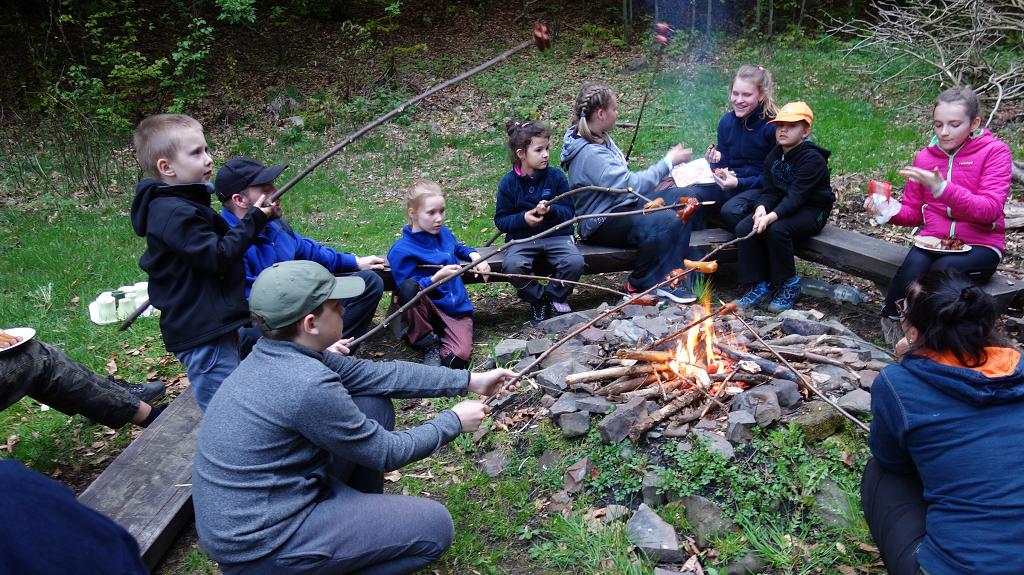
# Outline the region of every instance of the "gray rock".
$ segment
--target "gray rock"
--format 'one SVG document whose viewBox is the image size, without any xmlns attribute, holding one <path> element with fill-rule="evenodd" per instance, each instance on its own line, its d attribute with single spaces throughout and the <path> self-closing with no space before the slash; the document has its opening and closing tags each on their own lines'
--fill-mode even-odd
<svg viewBox="0 0 1024 575">
<path fill-rule="evenodd" d="M 855 379 L 853 373 L 849 370 L 842 367 L 831 365 L 818 365 L 813 369 L 815 371 L 829 375 L 835 381 L 844 380 L 854 381 Z"/>
<path fill-rule="evenodd" d="M 685 508 L 687 521 L 692 528 L 695 541 L 700 548 L 707 548 L 715 538 L 723 536 L 732 531 L 736 531 L 737 527 L 732 520 L 725 516 L 720 508 L 712 501 L 699 495 L 683 496 L 679 501 Z"/>
<path fill-rule="evenodd" d="M 574 361 L 584 346 L 570 341 L 551 352 L 540 364 L 542 368 L 547 368 L 562 362 L 570 361 Z"/>
<path fill-rule="evenodd" d="M 592 326 L 582 332 L 579 337 L 586 343 L 600 343 L 606 339 L 606 331 Z"/>
<path fill-rule="evenodd" d="M 859 383 L 860 387 L 865 389 L 870 390 L 875 380 L 879 374 L 879 372 L 871 370 L 862 370 L 857 373 L 860 378 Z"/>
<path fill-rule="evenodd" d="M 507 456 L 498 450 L 494 450 L 485 454 L 479 462 L 484 473 L 490 477 L 494 478 L 501 474 L 509 466 L 509 460 Z"/>
<path fill-rule="evenodd" d="M 580 491 L 583 487 L 584 483 L 594 469 L 589 457 L 584 457 L 579 460 L 567 468 L 564 477 L 564 489 L 571 494 Z"/>
<path fill-rule="evenodd" d="M 573 359 L 570 364 L 570 373 L 574 374 L 592 370 L 592 367 L 575 359 Z M 576 349 L 578 349 L 579 354 L 590 354 L 592 350 L 599 349 L 597 346 L 587 345 Z"/>
<path fill-rule="evenodd" d="M 654 570 L 653 575 L 697 575 L 692 571 L 682 572 L 661 568 L 656 566 Z"/>
<path fill-rule="evenodd" d="M 698 429 L 694 429 L 691 433 L 696 438 L 703 441 L 709 451 L 721 454 L 727 460 L 732 460 L 735 456 L 735 451 L 733 447 L 725 437 L 709 431 Z"/>
<path fill-rule="evenodd" d="M 570 386 L 570 390 L 574 392 L 587 394 L 588 395 L 594 395 L 597 386 L 593 383 L 575 383 Z"/>
<path fill-rule="evenodd" d="M 528 341 L 520 339 L 504 339 L 495 346 L 494 355 L 496 361 L 498 365 L 506 365 L 523 357 L 526 353 Z"/>
<path fill-rule="evenodd" d="M 664 436 L 671 438 L 681 438 L 686 437 L 689 433 L 690 424 L 681 424 L 671 423 L 664 431 Z"/>
<path fill-rule="evenodd" d="M 659 562 L 680 562 L 685 560 L 686 556 L 680 549 L 677 535 L 674 528 L 666 522 L 646 504 L 642 504 L 627 523 L 627 536 L 629 540 L 648 556 Z"/>
<path fill-rule="evenodd" d="M 304 128 L 304 120 L 299 116 L 289 116 L 286 120 L 290 126 L 300 128 Z"/>
<path fill-rule="evenodd" d="M 572 498 L 570 494 L 564 490 L 560 490 L 551 496 L 546 507 L 547 511 L 552 514 L 560 514 L 564 511 L 572 510 Z"/>
<path fill-rule="evenodd" d="M 538 372 L 534 375 L 534 379 L 546 394 L 557 396 L 561 395 L 565 391 L 567 387 L 565 380 L 567 376 L 571 373 L 572 360 L 567 360 L 551 366 Z"/>
<path fill-rule="evenodd" d="M 794 319 L 802 321 L 818 321 L 821 317 L 820 313 L 797 309 L 789 309 L 778 314 L 777 319 L 781 321 L 788 319 Z"/>
<path fill-rule="evenodd" d="M 549 408 L 557 402 L 555 396 L 544 394 L 539 401 L 540 405 L 545 408 Z"/>
<path fill-rule="evenodd" d="M 648 332 L 652 336 L 659 339 L 669 334 L 674 330 L 663 317 L 654 317 L 652 318 L 643 317 L 632 320 L 635 324 Z"/>
<path fill-rule="evenodd" d="M 565 393 L 559 397 L 557 401 L 549 409 L 549 414 L 553 419 L 563 414 L 578 411 L 576 403 L 578 399 L 586 398 L 587 396 L 583 394 L 571 393 Z"/>
<path fill-rule="evenodd" d="M 547 333 L 552 334 L 566 331 L 571 327 L 589 321 L 598 315 L 601 312 L 597 310 L 582 310 L 556 316 L 539 323 L 537 327 L 543 330 Z"/>
<path fill-rule="evenodd" d="M 747 553 L 746 555 L 726 566 L 726 575 L 757 575 L 765 570 L 769 566 L 768 562 L 763 559 L 758 555 L 754 553 Z"/>
<path fill-rule="evenodd" d="M 540 339 L 535 339 L 527 341 L 526 354 L 532 356 L 538 355 L 550 348 L 553 342 L 550 338 L 544 338 Z"/>
<path fill-rule="evenodd" d="M 816 400 L 806 404 L 807 411 L 796 416 L 791 421 L 801 428 L 808 442 L 817 442 L 833 435 L 843 427 L 845 418 L 833 408 L 825 402 Z"/>
<path fill-rule="evenodd" d="M 787 318 L 782 321 L 782 331 L 787 334 L 806 335 L 820 335 L 836 333 L 836 329 L 829 325 L 821 322 L 805 320 L 793 318 Z"/>
<path fill-rule="evenodd" d="M 647 68 L 648 64 L 647 59 L 642 57 L 628 61 L 619 72 L 620 75 L 630 75 L 635 74 Z"/>
<path fill-rule="evenodd" d="M 630 344 L 636 344 L 649 337 L 647 330 L 638 325 L 632 321 L 628 320 L 615 320 L 609 327 L 612 332 L 613 336 Z"/>
<path fill-rule="evenodd" d="M 741 393 L 734 398 L 731 409 L 735 411 L 746 411 L 751 413 L 759 426 L 766 427 L 781 418 L 782 414 L 776 392 L 771 388 L 766 389 L 762 386 Z"/>
<path fill-rule="evenodd" d="M 659 316 L 660 311 L 657 306 L 645 306 L 634 304 L 626 306 L 620 310 L 623 316 L 628 318 L 649 317 Z"/>
<path fill-rule="evenodd" d="M 753 438 L 753 428 L 755 424 L 755 417 L 749 412 L 740 410 L 731 412 L 728 417 L 728 426 L 726 434 L 726 439 L 731 443 L 736 445 L 749 443 Z"/>
<path fill-rule="evenodd" d="M 846 336 L 852 338 L 859 338 L 859 336 L 845 325 L 837 320 L 831 318 L 823 323 L 833 329 L 833 334 Z"/>
<path fill-rule="evenodd" d="M 526 357 L 519 360 L 511 369 L 517 372 L 522 372 L 532 363 L 533 359 L 532 357 Z"/>
<path fill-rule="evenodd" d="M 856 389 L 841 397 L 837 402 L 838 405 L 852 414 L 861 416 L 869 414 L 871 410 L 871 394 L 864 390 L 860 389 Z"/>
<path fill-rule="evenodd" d="M 605 507 L 604 523 L 610 523 L 621 520 L 629 514 L 630 510 L 627 506 L 615 504 L 611 504 Z"/>
<path fill-rule="evenodd" d="M 564 436 L 568 438 L 586 435 L 589 430 L 590 417 L 590 413 L 585 411 L 564 413 L 558 417 L 559 426 Z"/>
<path fill-rule="evenodd" d="M 759 335 L 763 338 L 767 338 L 776 331 L 781 328 L 783 322 L 779 321 L 769 322 L 756 329 Z"/>
<path fill-rule="evenodd" d="M 761 386 L 763 388 L 770 389 L 775 392 L 779 406 L 783 408 L 790 408 L 800 403 L 803 398 L 799 391 L 799 386 L 796 382 L 780 379 L 775 379 L 768 384 Z"/>
<path fill-rule="evenodd" d="M 576 402 L 577 409 L 591 413 L 606 414 L 612 410 L 614 404 L 605 398 L 600 396 L 593 396 L 578 399 Z"/>
<path fill-rule="evenodd" d="M 561 460 L 561 454 L 557 450 L 551 449 L 545 449 L 537 461 L 538 466 L 542 469 L 552 468 L 557 465 Z"/>
<path fill-rule="evenodd" d="M 666 501 L 666 495 L 660 492 L 660 487 L 662 479 L 660 474 L 655 471 L 648 471 L 645 475 L 642 481 L 642 488 L 641 492 L 644 503 L 652 507 L 662 506 Z"/>
<path fill-rule="evenodd" d="M 701 419 L 693 425 L 694 429 L 711 430 L 716 430 L 720 428 L 719 422 L 709 419 Z"/>
<path fill-rule="evenodd" d="M 614 412 L 604 417 L 598 425 L 598 430 L 603 442 L 609 444 L 616 443 L 626 438 L 630 429 L 639 419 L 646 409 L 644 397 L 637 397 L 624 404 L 618 405 Z"/>
<path fill-rule="evenodd" d="M 280 94 L 270 102 L 269 107 L 275 116 L 280 117 L 284 111 L 285 112 L 297 111 L 301 108 L 300 103 L 292 97 Z"/>
<path fill-rule="evenodd" d="M 823 478 L 815 495 L 815 501 L 811 508 L 826 524 L 839 527 L 852 525 L 853 516 L 850 501 L 850 496 L 839 488 L 838 484 L 827 478 Z"/>
</svg>

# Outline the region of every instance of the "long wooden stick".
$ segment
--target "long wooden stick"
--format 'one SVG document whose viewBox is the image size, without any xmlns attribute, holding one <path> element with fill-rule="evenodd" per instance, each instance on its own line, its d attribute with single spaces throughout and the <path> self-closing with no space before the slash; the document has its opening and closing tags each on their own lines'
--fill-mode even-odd
<svg viewBox="0 0 1024 575">
<path fill-rule="evenodd" d="M 486 274 L 488 277 L 492 277 L 516 279 L 523 279 L 539 281 L 544 280 L 564 285 L 569 285 L 593 289 L 603 291 L 620 296 L 628 295 L 618 290 L 594 284 L 551 277 L 523 274 L 513 274 L 502 272 L 495 272 L 491 271 Z M 439 269 L 443 267 L 439 265 L 423 265 L 417 267 L 428 268 L 435 268 Z"/>
<path fill-rule="evenodd" d="M 659 48 L 656 58 L 656 64 L 648 83 L 648 85 L 642 100 L 633 134 L 624 159 L 628 162 L 638 133 L 644 110 L 655 81 L 660 71 L 662 64 L 666 45 L 662 44 Z"/>
<path fill-rule="evenodd" d="M 835 402 L 826 396 L 801 373 L 796 370 L 786 359 L 773 348 L 764 341 L 754 328 L 747 323 L 743 318 L 738 315 L 735 316 L 754 337 L 758 341 L 763 345 L 784 365 L 797 375 L 797 381 L 844 416 L 854 423 L 864 431 L 870 433 L 870 427 L 846 411 Z"/>
<path fill-rule="evenodd" d="M 406 101 L 390 111 L 349 134 L 329 150 L 316 159 L 299 173 L 263 201 L 265 205 L 272 204 L 300 181 L 324 162 L 370 131 L 405 111 L 409 107 L 438 92 L 462 81 L 505 60 L 516 53 L 538 42 L 536 38 L 524 41 L 500 54 L 494 58 L 442 83 L 437 85 Z M 150 305 L 148 298 L 119 326 L 119 331 L 124 331 L 134 323 Z"/>
<path fill-rule="evenodd" d="M 507 242 L 490 253 L 464 265 L 455 274 L 448 276 L 425 287 L 419 291 L 405 304 L 384 319 L 376 326 L 351 342 L 348 347 L 353 347 L 364 341 L 385 327 L 397 317 L 418 303 L 421 298 L 431 291 L 453 279 L 460 276 L 480 262 L 484 261 L 504 251 L 511 246 L 535 240 L 550 235 L 559 230 L 587 219 L 621 217 L 646 214 L 669 209 L 678 209 L 688 204 L 678 203 L 667 206 L 646 210 L 634 210 L 630 211 L 580 215 L 545 230 L 536 235 Z"/>
</svg>

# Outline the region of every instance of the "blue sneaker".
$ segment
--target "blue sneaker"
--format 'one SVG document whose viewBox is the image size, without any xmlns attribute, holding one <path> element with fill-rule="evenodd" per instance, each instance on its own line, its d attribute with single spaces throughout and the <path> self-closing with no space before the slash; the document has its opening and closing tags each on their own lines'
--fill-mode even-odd
<svg viewBox="0 0 1024 575">
<path fill-rule="evenodd" d="M 768 312 L 776 314 L 792 308 L 801 292 L 799 275 L 784 283 L 767 308 Z"/>
<path fill-rule="evenodd" d="M 744 295 L 733 302 L 741 309 L 749 309 L 754 308 L 762 304 L 770 298 L 772 291 L 769 282 L 760 282 Z"/>
<path fill-rule="evenodd" d="M 694 302 L 698 299 L 690 289 L 681 284 L 674 288 L 663 287 L 656 290 L 656 295 L 660 297 L 665 298 L 679 304 L 689 304 Z"/>
</svg>

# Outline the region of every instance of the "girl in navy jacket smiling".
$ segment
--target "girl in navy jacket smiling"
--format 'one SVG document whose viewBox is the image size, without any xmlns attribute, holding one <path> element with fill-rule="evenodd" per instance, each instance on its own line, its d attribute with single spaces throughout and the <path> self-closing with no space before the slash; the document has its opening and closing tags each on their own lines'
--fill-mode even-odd
<svg viewBox="0 0 1024 575">
<path fill-rule="evenodd" d="M 407 194 L 406 201 L 408 225 L 403 227 L 401 237 L 389 249 L 387 257 L 397 288 L 396 298 L 400 305 L 410 301 L 418 291 L 457 273 L 461 269 L 460 260 L 477 261 L 481 256 L 476 250 L 458 241 L 450 229 L 445 226 L 445 200 L 441 187 L 433 181 L 422 180 L 415 182 Z M 461 369 L 468 367 L 472 352 L 473 308 L 460 276 L 433 289 L 412 308 L 405 313 L 404 319 L 407 325 L 406 338 L 412 346 L 425 352 L 424 364 Z M 475 268 L 483 275 L 490 271 L 489 265 L 483 260 Z"/>
</svg>

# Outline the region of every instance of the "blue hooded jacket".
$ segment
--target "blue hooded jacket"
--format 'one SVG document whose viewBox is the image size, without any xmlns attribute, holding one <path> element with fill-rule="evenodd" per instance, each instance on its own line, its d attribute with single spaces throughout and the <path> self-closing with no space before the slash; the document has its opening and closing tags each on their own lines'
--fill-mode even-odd
<svg viewBox="0 0 1024 575">
<path fill-rule="evenodd" d="M 274 220 L 267 225 L 244 254 L 244 260 L 246 280 L 245 294 L 247 299 L 253 283 L 261 272 L 275 263 L 296 260 L 307 260 L 317 262 L 333 273 L 356 272 L 358 268 L 355 255 L 336 251 L 295 233 L 283 220 Z M 239 223 L 240 219 L 224 207 L 220 215 L 233 227 Z"/>
<path fill-rule="evenodd" d="M 424 265 L 435 265 L 463 264 L 462 260 L 470 261 L 470 253 L 477 251 L 458 241 L 448 227 L 442 225 L 437 235 L 425 231 L 413 232 L 407 224 L 402 229 L 402 237 L 392 244 L 386 256 L 396 285 L 400 285 L 409 278 L 416 280 L 422 289 L 432 284 L 431 276 L 439 269 L 418 267 Z M 430 291 L 428 295 L 436 306 L 446 314 L 453 317 L 471 315 L 474 311 L 461 277 L 457 277 Z"/>
<path fill-rule="evenodd" d="M 524 238 L 537 234 L 573 218 L 574 210 L 571 198 L 565 198 L 552 205 L 542 221 L 533 227 L 529 226 L 524 217 L 525 212 L 534 209 L 541 200 L 548 200 L 569 190 L 568 182 L 564 174 L 557 168 L 548 167 L 530 176 L 520 174 L 514 169 L 507 173 L 500 182 L 496 201 L 494 221 L 498 229 L 506 233 L 506 241 Z M 551 235 L 572 235 L 573 231 L 572 226 L 566 226 Z"/>
<path fill-rule="evenodd" d="M 737 174 L 738 184 L 733 192 L 737 193 L 752 189 L 763 187 L 762 182 L 765 158 L 776 144 L 775 125 L 767 123 L 773 117 L 762 117 L 763 107 L 759 105 L 747 115 L 742 118 L 737 118 L 734 111 L 729 111 L 722 116 L 717 128 L 717 148 L 721 155 L 721 161 L 711 165 L 712 168 L 727 167 Z"/>
<path fill-rule="evenodd" d="M 869 443 L 874 457 L 883 468 L 896 473 L 919 473 L 924 487 L 923 499 L 929 504 L 926 517 L 926 535 L 917 552 L 918 562 L 931 575 L 949 575 L 969 573 L 1024 574 L 1024 458 L 1019 450 L 1024 438 L 1024 367 L 1018 354 L 1008 356 L 1007 364 L 1014 366 L 999 375 L 987 375 L 979 369 L 951 366 L 917 355 L 907 356 L 900 364 L 884 368 L 871 388 L 873 418 Z"/>
</svg>

